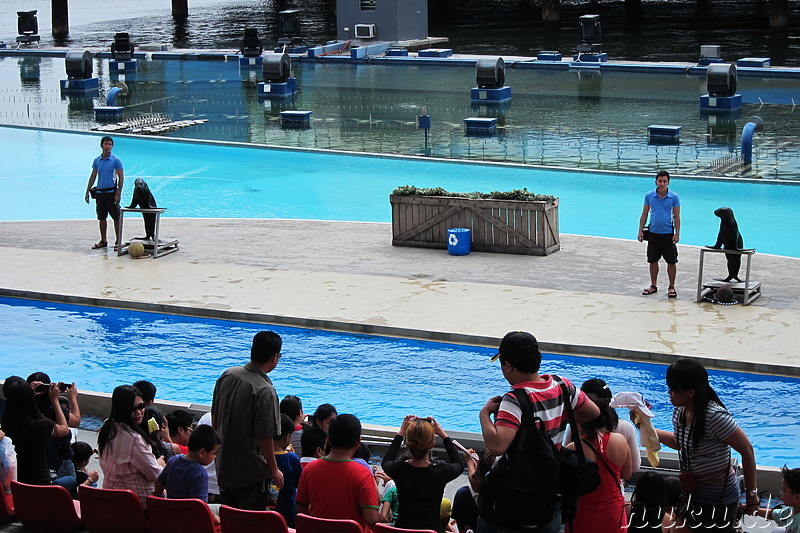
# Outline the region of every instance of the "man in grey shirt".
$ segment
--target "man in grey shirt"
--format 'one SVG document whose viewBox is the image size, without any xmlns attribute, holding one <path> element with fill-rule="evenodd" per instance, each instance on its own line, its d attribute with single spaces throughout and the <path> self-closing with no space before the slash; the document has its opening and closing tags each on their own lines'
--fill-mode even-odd
<svg viewBox="0 0 800 533">
<path fill-rule="evenodd" d="M 272 438 L 280 433 L 280 415 L 277 395 L 267 374 L 275 369 L 281 356 L 282 338 L 274 332 L 263 331 L 256 334 L 253 340 L 250 362 L 243 366 L 228 368 L 217 381 L 213 395 L 212 418 L 214 426 L 222 437 L 222 444 L 216 460 L 217 476 L 222 503 L 241 509 L 254 510 L 265 510 L 268 502 L 270 481 L 280 488 L 283 484 L 283 475 L 276 464 Z"/>
</svg>

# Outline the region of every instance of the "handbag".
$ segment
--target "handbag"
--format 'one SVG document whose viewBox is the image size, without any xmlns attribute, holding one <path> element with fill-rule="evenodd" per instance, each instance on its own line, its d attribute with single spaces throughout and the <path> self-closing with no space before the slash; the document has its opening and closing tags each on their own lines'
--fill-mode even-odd
<svg viewBox="0 0 800 533">
<path fill-rule="evenodd" d="M 572 439 L 575 449 L 563 447 L 559 450 L 559 465 L 560 469 L 559 480 L 562 497 L 562 524 L 571 523 L 577 512 L 577 501 L 579 497 L 594 491 L 598 488 L 601 482 L 598 465 L 594 462 L 586 459 L 580 440 L 577 424 L 572 407 L 572 400 L 565 383 L 556 374 L 551 377 L 558 382 L 565 400 L 565 405 L 572 434 Z"/>
</svg>

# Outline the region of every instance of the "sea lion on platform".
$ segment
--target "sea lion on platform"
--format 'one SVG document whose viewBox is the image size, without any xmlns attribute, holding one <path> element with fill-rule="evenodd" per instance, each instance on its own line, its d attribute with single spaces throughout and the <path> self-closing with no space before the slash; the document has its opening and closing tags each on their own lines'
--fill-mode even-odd
<svg viewBox="0 0 800 533">
<path fill-rule="evenodd" d="M 146 182 L 140 178 L 135 178 L 133 195 L 131 203 L 127 208 L 132 208 L 136 207 L 144 209 L 150 209 L 157 208 L 156 202 Z M 150 240 L 155 240 L 155 231 L 156 215 L 149 213 L 142 213 L 146 235 L 141 239 Z"/>
<path fill-rule="evenodd" d="M 743 249 L 743 239 L 739 231 L 732 209 L 728 207 L 722 207 L 715 210 L 714 214 L 720 218 L 720 228 L 716 243 L 708 248 L 718 249 L 723 248 L 727 250 L 739 250 Z M 741 265 L 741 254 L 726 254 L 728 271 L 728 277 L 721 281 L 728 282 L 732 280 L 741 281 L 738 275 Z"/>
</svg>

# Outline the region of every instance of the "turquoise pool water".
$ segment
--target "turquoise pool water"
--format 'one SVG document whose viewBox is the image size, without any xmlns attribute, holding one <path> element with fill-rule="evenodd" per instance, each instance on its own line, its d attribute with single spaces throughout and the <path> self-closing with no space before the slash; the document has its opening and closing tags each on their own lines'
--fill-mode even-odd
<svg viewBox="0 0 800 533">
<path fill-rule="evenodd" d="M 261 329 L 273 329 L 283 337 L 282 360 L 271 376 L 279 395 L 294 394 L 300 396 L 308 412 L 323 402 L 333 403 L 340 412 L 352 412 L 368 423 L 397 426 L 407 413 L 436 416 L 446 429 L 479 432 L 478 411 L 487 399 L 508 389 L 497 365 L 488 362 L 495 349 L 255 324 L 0 298 L 0 361 L 4 378 L 15 373 L 24 377 L 34 371 L 45 371 L 55 380 L 75 381 L 79 389 L 111 392 L 115 386 L 146 378 L 157 384 L 159 398 L 210 404 L 215 380 L 225 368 L 246 362 L 253 334 Z M 800 451 L 800 421 L 798 417 L 798 379 L 728 372 L 711 371 L 711 383 L 754 443 L 759 464 L 777 466 L 796 464 Z M 613 391 L 639 391 L 654 404 L 656 428 L 670 429 L 671 408 L 664 379 L 666 366 L 623 361 L 545 354 L 542 370 L 566 376 L 578 384 L 591 377 L 604 377 Z"/>
<path fill-rule="evenodd" d="M 118 137 L 114 151 L 125 163 L 126 182 L 122 203 L 130 201 L 134 178 L 145 178 L 160 206 L 170 208 L 166 216 L 213 218 L 277 218 L 391 222 L 389 194 L 398 185 L 411 184 L 422 187 L 441 186 L 452 191 L 485 191 L 523 188 L 560 197 L 560 229 L 562 233 L 633 239 L 645 192 L 655 186 L 653 176 L 554 170 L 517 166 L 477 164 L 272 149 L 163 140 Z M 99 136 L 4 127 L 0 127 L 0 145 L 8 156 L 0 170 L 4 193 L 0 197 L 0 220 L 69 220 L 94 218 L 94 207 L 82 200 L 93 157 L 99 154 Z M 720 220 L 712 214 L 716 208 L 727 205 L 733 209 L 746 245 L 760 252 L 800 258 L 800 241 L 785 221 L 794 220 L 800 200 L 800 185 L 675 178 L 671 187 L 682 199 L 682 243 L 700 246 L 715 242 Z M 31 203 L 31 198 L 47 198 L 45 205 Z"/>
</svg>

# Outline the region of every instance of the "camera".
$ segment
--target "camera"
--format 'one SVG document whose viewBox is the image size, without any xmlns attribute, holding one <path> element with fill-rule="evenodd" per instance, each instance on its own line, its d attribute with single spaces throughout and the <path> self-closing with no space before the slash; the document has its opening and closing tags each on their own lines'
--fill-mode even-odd
<svg viewBox="0 0 800 533">
<path fill-rule="evenodd" d="M 65 392 L 71 389 L 71 385 L 68 384 L 63 382 L 59 382 L 57 386 L 59 391 L 61 392 Z"/>
</svg>

